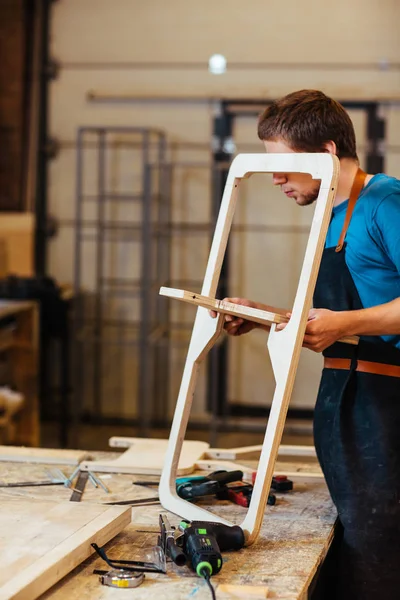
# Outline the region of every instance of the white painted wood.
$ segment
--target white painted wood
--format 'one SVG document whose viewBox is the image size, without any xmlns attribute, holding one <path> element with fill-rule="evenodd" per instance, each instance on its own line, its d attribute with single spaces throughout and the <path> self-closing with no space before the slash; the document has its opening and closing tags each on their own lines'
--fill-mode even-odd
<svg viewBox="0 0 400 600">
<path fill-rule="evenodd" d="M 310 173 L 314 179 L 321 180 L 320 188 L 291 318 L 286 328 L 280 332 L 276 332 L 276 325 L 272 322 L 268 343 L 276 383 L 276 387 L 258 468 L 258 472 L 249 509 L 241 526 L 245 532 L 247 546 L 256 540 L 261 526 L 288 407 L 292 391 L 306 325 L 335 195 L 339 170 L 339 160 L 327 153 L 293 154 L 241 154 L 235 158 L 229 170 L 204 280 L 201 295 L 214 298 L 234 212 L 240 180 L 254 173 L 269 172 L 291 172 Z M 221 314 L 215 319 L 211 319 L 206 308 L 198 307 L 171 430 L 167 453 L 159 488 L 160 499 L 164 508 L 189 520 L 204 520 L 227 523 L 223 518 L 177 497 L 175 482 L 179 458 L 189 418 L 198 366 L 221 333 L 223 321 Z"/>
</svg>

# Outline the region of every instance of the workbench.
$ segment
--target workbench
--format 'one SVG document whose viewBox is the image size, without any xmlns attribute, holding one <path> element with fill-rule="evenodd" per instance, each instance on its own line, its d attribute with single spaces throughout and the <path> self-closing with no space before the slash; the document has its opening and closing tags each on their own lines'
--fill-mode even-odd
<svg viewBox="0 0 400 600">
<path fill-rule="evenodd" d="M 221 572 L 212 579 L 216 592 L 216 599 L 229 597 L 218 593 L 218 584 L 268 586 L 268 597 L 280 600 L 306 600 L 319 566 L 323 561 L 333 538 L 336 513 L 323 478 L 300 478 L 294 479 L 295 488 L 292 492 L 277 495 L 277 505 L 268 507 L 260 536 L 256 544 L 237 552 L 224 553 L 224 564 Z M 41 597 L 47 600 L 123 600 L 129 597 L 138 600 L 153 598 L 160 600 L 210 600 L 211 594 L 204 581 L 195 576 L 187 567 L 177 567 L 172 563 L 168 563 L 167 575 L 147 573 L 143 584 L 135 589 L 126 590 L 116 589 L 101 585 L 92 569 L 108 569 L 107 565 L 97 556 L 93 555 Z M 157 542 L 159 512 L 163 512 L 159 504 L 132 507 L 132 523 L 105 546 L 109 557 L 119 559 L 144 560 L 143 555 L 154 547 Z M 108 494 L 100 488 L 96 489 L 88 480 L 81 502 L 99 503 L 156 496 L 158 490 L 132 485 L 134 480 L 144 480 L 146 476 L 120 475 L 102 475 L 104 482 L 110 490 Z M 47 465 L 27 463 L 11 463 L 1 462 L 0 467 L 0 478 L 1 482 L 43 480 L 46 466 L 54 467 L 54 463 Z M 26 497 L 39 499 L 70 500 L 71 490 L 62 486 L 0 489 L 0 508 L 2 497 Z M 246 509 L 226 501 L 221 501 L 216 504 L 204 506 L 222 515 L 233 522 L 240 522 Z M 95 459 L 116 457 L 116 452 L 98 452 L 89 454 Z M 67 475 L 71 474 L 74 467 L 60 464 L 59 468 Z M 169 514 L 170 524 L 177 525 L 180 518 Z M 287 466 L 283 463 L 277 463 L 275 473 Z M 61 458 L 63 451 L 56 450 L 53 455 Z"/>
<path fill-rule="evenodd" d="M 38 385 L 39 337 L 39 320 L 38 307 L 36 301 L 12 300 L 0 300 L 0 353 L 8 354 L 10 365 L 10 378 L 17 391 L 24 395 L 24 405 L 16 417 L 15 436 L 11 443 L 31 446 L 37 446 L 40 442 L 39 408 L 37 391 Z"/>
</svg>

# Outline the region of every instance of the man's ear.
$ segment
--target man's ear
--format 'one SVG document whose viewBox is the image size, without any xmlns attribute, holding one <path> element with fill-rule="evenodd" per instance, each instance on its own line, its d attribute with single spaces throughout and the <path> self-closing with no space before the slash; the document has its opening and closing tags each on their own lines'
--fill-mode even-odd
<svg viewBox="0 0 400 600">
<path fill-rule="evenodd" d="M 324 143 L 323 146 L 323 151 L 334 155 L 337 155 L 337 149 L 336 145 L 334 141 L 330 140 L 330 141 Z"/>
</svg>

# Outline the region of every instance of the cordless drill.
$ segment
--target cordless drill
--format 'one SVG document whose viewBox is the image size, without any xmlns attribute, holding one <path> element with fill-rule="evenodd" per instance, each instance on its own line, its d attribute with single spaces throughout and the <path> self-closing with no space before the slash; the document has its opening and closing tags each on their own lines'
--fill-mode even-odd
<svg viewBox="0 0 400 600">
<path fill-rule="evenodd" d="M 193 569 L 198 575 L 207 579 L 221 570 L 222 566 L 222 560 L 221 551 L 237 550 L 241 549 L 245 543 L 245 538 L 243 530 L 238 526 L 229 526 L 213 522 L 193 521 L 192 522 L 182 521 L 179 527 L 184 532 L 183 541 L 183 551 L 189 559 Z"/>
</svg>

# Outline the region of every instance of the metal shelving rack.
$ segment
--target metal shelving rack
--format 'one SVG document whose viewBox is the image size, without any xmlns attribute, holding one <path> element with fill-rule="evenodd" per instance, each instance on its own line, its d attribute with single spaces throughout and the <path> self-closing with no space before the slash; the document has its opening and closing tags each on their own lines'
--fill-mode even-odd
<svg viewBox="0 0 400 600">
<path fill-rule="evenodd" d="M 168 307 L 156 293 L 157 287 L 170 284 L 170 234 L 171 168 L 166 161 L 167 143 L 165 134 L 160 130 L 134 127 L 81 127 L 77 134 L 77 163 L 74 282 L 75 293 L 74 344 L 75 377 L 74 411 L 76 423 L 88 412 L 92 421 L 102 417 L 105 409 L 113 409 L 112 416 L 121 413 L 120 400 L 127 390 L 124 381 L 136 379 L 130 406 L 137 406 L 135 419 L 141 434 L 146 435 L 156 415 L 165 413 L 169 372 L 169 340 Z M 123 168 L 119 174 L 112 174 L 115 155 L 129 157 L 129 169 Z M 127 348 L 136 352 L 136 376 L 132 361 L 127 362 Z M 92 273 L 85 270 L 85 264 L 94 265 Z M 112 389 L 105 389 L 111 373 Z"/>
</svg>

